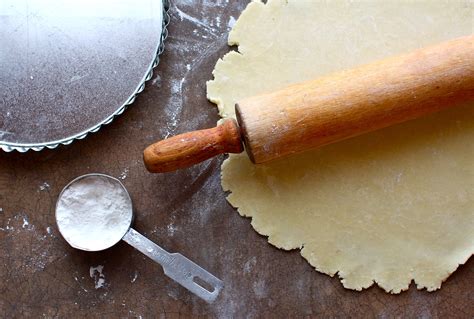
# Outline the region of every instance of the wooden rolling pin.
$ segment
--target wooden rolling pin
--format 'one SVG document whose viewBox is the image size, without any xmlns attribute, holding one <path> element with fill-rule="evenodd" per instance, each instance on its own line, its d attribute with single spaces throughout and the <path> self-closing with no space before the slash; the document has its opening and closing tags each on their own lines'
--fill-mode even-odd
<svg viewBox="0 0 474 319">
<path fill-rule="evenodd" d="M 345 139 L 409 120 L 465 102 L 474 101 L 474 35 L 459 38 L 407 54 L 387 59 L 330 75 L 311 81 L 292 85 L 276 92 L 264 94 L 239 101 L 235 107 L 238 125 L 234 120 L 227 120 L 221 125 L 214 128 L 182 134 L 157 142 L 144 150 L 144 162 L 149 172 L 167 172 L 190 166 L 222 153 L 239 153 L 243 151 L 242 141 L 249 156 L 253 163 L 261 163 Z"/>
</svg>

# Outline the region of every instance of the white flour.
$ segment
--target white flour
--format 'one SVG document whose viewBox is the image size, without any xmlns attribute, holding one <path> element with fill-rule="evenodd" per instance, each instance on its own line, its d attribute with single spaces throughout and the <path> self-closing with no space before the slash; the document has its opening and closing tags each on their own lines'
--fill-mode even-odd
<svg viewBox="0 0 474 319">
<path fill-rule="evenodd" d="M 94 280 L 94 283 L 95 289 L 104 288 L 105 284 L 105 275 L 103 274 L 103 270 L 104 266 L 103 265 L 99 265 L 96 267 L 91 266 L 89 270 L 90 277 Z"/>
<path fill-rule="evenodd" d="M 48 190 L 50 189 L 50 185 L 46 182 L 44 182 L 39 186 L 39 190 L 42 191 Z"/>
<path fill-rule="evenodd" d="M 58 226 L 60 231 L 68 243 L 73 247 L 84 250 L 95 251 L 106 249 L 118 242 L 126 233 L 131 223 L 132 217 L 132 209 L 131 202 L 126 192 L 118 181 L 104 176 L 87 176 L 71 184 L 62 194 L 58 202 L 56 209 L 56 217 Z"/>
</svg>

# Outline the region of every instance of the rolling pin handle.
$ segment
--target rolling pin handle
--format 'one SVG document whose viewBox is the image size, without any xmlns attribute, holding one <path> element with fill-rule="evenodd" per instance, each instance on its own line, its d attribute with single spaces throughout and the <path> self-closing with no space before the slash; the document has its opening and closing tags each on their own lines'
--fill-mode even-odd
<svg viewBox="0 0 474 319">
<path fill-rule="evenodd" d="M 182 134 L 155 143 L 147 147 L 144 151 L 144 162 L 147 170 L 153 173 L 162 173 L 169 172 L 188 167 L 220 154 L 227 153 L 240 153 L 244 150 L 241 137 L 240 130 L 235 120 L 229 119 L 216 127 Z"/>
</svg>

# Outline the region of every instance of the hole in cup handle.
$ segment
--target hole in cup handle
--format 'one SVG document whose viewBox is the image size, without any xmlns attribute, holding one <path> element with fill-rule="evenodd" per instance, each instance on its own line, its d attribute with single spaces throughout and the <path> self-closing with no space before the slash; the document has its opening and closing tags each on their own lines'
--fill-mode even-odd
<svg viewBox="0 0 474 319">
<path fill-rule="evenodd" d="M 194 276 L 196 277 L 193 277 L 193 282 L 198 285 L 200 286 L 209 292 L 212 293 L 216 290 L 216 287 L 215 287 L 211 284 L 206 281 L 198 276 Z"/>
</svg>

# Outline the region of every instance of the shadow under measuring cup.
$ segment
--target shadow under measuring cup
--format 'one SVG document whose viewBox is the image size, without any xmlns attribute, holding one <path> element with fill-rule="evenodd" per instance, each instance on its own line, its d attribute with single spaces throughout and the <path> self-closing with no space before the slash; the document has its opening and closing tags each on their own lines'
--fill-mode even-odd
<svg viewBox="0 0 474 319">
<path fill-rule="evenodd" d="M 56 204 L 56 222 L 62 236 L 74 248 L 87 251 L 100 251 L 111 247 L 121 240 L 126 242 L 162 266 L 165 274 L 199 297 L 209 302 L 214 301 L 223 287 L 222 281 L 181 254 L 168 252 L 132 228 L 133 215 L 132 202 L 127 190 L 119 180 L 110 176 L 102 174 L 88 174 L 79 177 L 70 182 L 61 192 Z"/>
</svg>

